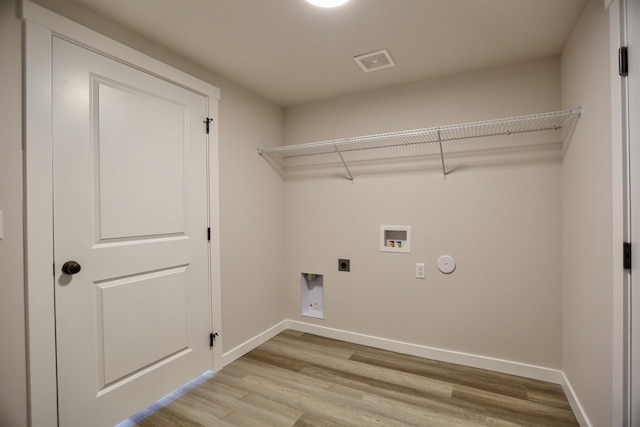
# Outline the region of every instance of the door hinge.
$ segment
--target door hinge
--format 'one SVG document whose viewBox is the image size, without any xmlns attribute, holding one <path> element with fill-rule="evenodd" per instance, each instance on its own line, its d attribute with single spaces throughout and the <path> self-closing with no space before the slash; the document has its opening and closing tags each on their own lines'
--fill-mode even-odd
<svg viewBox="0 0 640 427">
<path fill-rule="evenodd" d="M 209 344 L 211 349 L 213 347 L 215 338 L 219 336 L 219 335 L 216 331 L 216 333 L 211 332 L 209 336 Z"/>
<path fill-rule="evenodd" d="M 625 47 L 620 47 L 619 50 L 618 54 L 619 70 L 619 75 L 623 77 L 627 76 L 628 74 L 628 49 L 625 45 Z"/>
<path fill-rule="evenodd" d="M 211 230 L 210 226 L 207 230 L 207 240 L 210 241 L 211 241 Z"/>
<path fill-rule="evenodd" d="M 624 242 L 623 245 L 623 263 L 624 269 L 626 269 L 630 270 L 631 268 L 632 254 L 632 250 L 631 243 L 629 242 Z"/>
<path fill-rule="evenodd" d="M 208 117 L 204 120 L 203 124 L 204 122 L 206 126 L 206 133 L 209 134 L 210 132 L 210 124 L 213 120 L 214 119 Z"/>
</svg>

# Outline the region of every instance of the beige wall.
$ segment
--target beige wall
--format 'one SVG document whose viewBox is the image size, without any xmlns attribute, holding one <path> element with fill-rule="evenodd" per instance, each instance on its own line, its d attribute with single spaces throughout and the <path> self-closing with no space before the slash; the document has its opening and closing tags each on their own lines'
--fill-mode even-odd
<svg viewBox="0 0 640 427">
<path fill-rule="evenodd" d="M 257 155 L 257 148 L 281 145 L 283 128 L 282 110 L 259 100 L 248 93 L 221 85 L 222 95 L 220 119 L 221 217 L 222 305 L 224 340 L 224 352 L 230 350 L 284 319 L 284 307 L 282 283 L 284 259 L 284 191 L 281 178 Z"/>
<path fill-rule="evenodd" d="M 456 169 L 444 179 L 438 169 L 411 169 L 386 173 L 355 173 L 355 183 L 332 176 L 300 177 L 286 180 L 286 281 L 289 318 L 399 341 L 561 369 L 560 165 L 558 152 L 554 159 L 523 156 L 517 162 L 501 161 L 485 153 L 482 161 L 472 157 L 451 159 L 450 166 Z M 550 59 L 330 100 L 286 111 L 286 143 L 294 143 L 559 110 L 559 60 Z M 324 321 L 300 316 L 300 275 L 302 271 L 324 274 Z M 412 225 L 413 238 L 411 255 L 379 252 L 379 228 L 381 224 Z M 442 254 L 454 255 L 459 266 L 452 275 L 443 275 L 436 268 L 436 259 Z M 416 262 L 426 262 L 427 277 L 423 280 L 413 278 Z M 337 271 L 337 258 L 351 258 L 350 273 Z"/>
<path fill-rule="evenodd" d="M 256 153 L 256 147 L 281 145 L 283 137 L 283 113 L 281 108 L 254 95 L 224 78 L 185 59 L 178 54 L 167 50 L 77 5 L 64 0 L 43 0 L 38 2 L 58 13 L 216 86 L 221 89 L 219 138 L 220 168 L 221 265 L 222 285 L 222 340 L 224 353 L 283 319 L 282 290 L 283 240 L 283 191 L 281 178 L 273 174 L 271 169 Z"/>
<path fill-rule="evenodd" d="M 441 78 L 374 91 L 305 105 L 287 110 L 285 116 L 285 144 L 290 144 L 384 132 L 460 123 L 547 111 L 559 108 L 559 93 L 558 62 L 555 58 L 530 63 L 492 69 L 464 75 Z"/>
<path fill-rule="evenodd" d="M 13 0 L 0 1 L 0 208 L 4 216 L 4 237 L 0 244 L 0 425 L 15 426 L 26 426 L 27 416 L 24 292 L 23 287 L 22 180 L 21 61 L 21 23 L 16 17 L 16 5 Z"/>
<path fill-rule="evenodd" d="M 584 111 L 563 160 L 562 174 L 563 318 L 563 369 L 594 427 L 612 425 L 612 317 L 612 232 L 612 167 L 609 34 L 608 15 L 600 2 L 590 1 L 565 47 L 561 58 L 562 102 L 564 106 L 580 104 L 584 106 Z"/>
</svg>

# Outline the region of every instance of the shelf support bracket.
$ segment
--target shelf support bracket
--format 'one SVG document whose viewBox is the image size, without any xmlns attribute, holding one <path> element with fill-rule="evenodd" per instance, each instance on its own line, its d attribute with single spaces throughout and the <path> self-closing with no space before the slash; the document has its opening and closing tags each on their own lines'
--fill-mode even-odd
<svg viewBox="0 0 640 427">
<path fill-rule="evenodd" d="M 443 175 L 446 176 L 447 174 L 447 172 L 445 166 L 443 151 L 441 136 L 441 132 L 439 128 L 437 132 L 438 138 L 438 142 L 440 151 L 442 167 Z"/>
<path fill-rule="evenodd" d="M 337 152 L 340 158 L 342 163 L 345 168 L 348 175 L 348 179 L 352 181 L 354 180 L 354 179 L 340 151 L 337 146 L 337 145 L 334 144 L 335 151 Z"/>
</svg>

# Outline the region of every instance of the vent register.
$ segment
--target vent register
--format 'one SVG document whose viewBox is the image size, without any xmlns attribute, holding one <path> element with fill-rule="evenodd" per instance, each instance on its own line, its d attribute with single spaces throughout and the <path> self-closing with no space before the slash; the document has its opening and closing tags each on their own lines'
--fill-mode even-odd
<svg viewBox="0 0 640 427">
<path fill-rule="evenodd" d="M 386 68 L 395 66 L 395 63 L 391 57 L 387 49 L 382 49 L 377 51 L 371 52 L 354 57 L 355 62 L 357 63 L 364 72 L 369 72 Z"/>
</svg>

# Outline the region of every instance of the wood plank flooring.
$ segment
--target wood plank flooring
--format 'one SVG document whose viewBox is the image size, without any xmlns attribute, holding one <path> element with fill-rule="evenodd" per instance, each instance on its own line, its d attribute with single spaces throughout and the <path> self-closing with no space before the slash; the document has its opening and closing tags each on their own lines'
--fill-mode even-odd
<svg viewBox="0 0 640 427">
<path fill-rule="evenodd" d="M 578 426 L 560 385 L 404 355 L 293 331 L 286 331 L 222 369 L 210 379 L 139 423 L 139 427 L 218 426 L 280 426 L 311 427 L 338 426 L 491 426 L 497 427 L 530 426 Z"/>
</svg>

